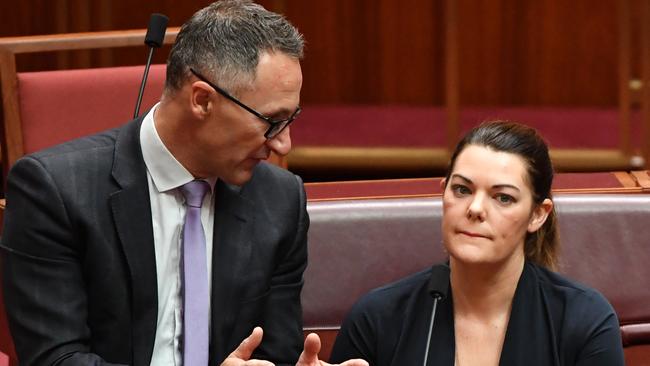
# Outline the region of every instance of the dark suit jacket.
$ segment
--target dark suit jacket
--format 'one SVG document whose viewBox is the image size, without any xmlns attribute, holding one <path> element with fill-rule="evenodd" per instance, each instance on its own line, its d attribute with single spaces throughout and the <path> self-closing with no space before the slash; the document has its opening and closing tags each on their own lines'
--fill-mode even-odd
<svg viewBox="0 0 650 366">
<path fill-rule="evenodd" d="M 139 142 L 140 118 L 120 128 L 77 140 L 24 157 L 12 168 L 8 180 L 4 235 L 2 239 L 5 301 L 11 330 L 21 365 L 106 365 L 111 364 L 150 365 L 157 320 L 157 284 L 151 214 L 146 173 Z M 300 296 L 307 259 L 306 235 L 309 222 L 301 179 L 283 170 L 262 162 L 256 168 L 252 178 L 241 190 L 219 181 L 216 186 L 212 288 L 210 365 L 218 365 L 258 324 L 264 328 L 264 339 L 255 356 L 281 364 L 294 364 L 302 348 L 302 330 Z"/>
<path fill-rule="evenodd" d="M 588 366 L 597 365 L 624 366 L 622 344 L 617 317 L 612 307 L 600 293 L 533 264 L 527 262 L 519 280 L 515 293 L 499 364 L 503 366 L 567 366 L 571 365 Z M 432 274 L 430 269 L 372 291 L 355 304 L 338 334 L 331 356 L 331 362 L 339 362 L 352 358 L 363 358 L 373 366 L 421 365 L 423 361 L 433 303 L 427 285 Z M 454 366 L 455 344 L 453 310 L 453 295 L 450 290 L 449 296 L 438 303 L 430 345 L 428 365 Z"/>
</svg>

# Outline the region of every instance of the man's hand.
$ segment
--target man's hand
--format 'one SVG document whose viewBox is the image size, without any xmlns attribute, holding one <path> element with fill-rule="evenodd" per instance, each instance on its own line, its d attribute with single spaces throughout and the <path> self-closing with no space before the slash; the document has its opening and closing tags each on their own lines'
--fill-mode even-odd
<svg viewBox="0 0 650 366">
<path fill-rule="evenodd" d="M 304 344 L 304 349 L 300 356 L 296 366 L 337 366 L 319 360 L 318 356 L 321 346 L 321 341 L 317 334 L 311 332 L 306 338 Z M 370 366 L 366 361 L 359 359 L 354 359 L 343 362 L 338 366 Z"/>
<path fill-rule="evenodd" d="M 255 349 L 258 347 L 262 340 L 263 334 L 263 330 L 259 327 L 255 327 L 251 334 L 245 339 L 241 343 L 224 361 L 220 366 L 274 366 L 274 364 L 268 361 L 251 359 L 250 358 Z"/>
</svg>

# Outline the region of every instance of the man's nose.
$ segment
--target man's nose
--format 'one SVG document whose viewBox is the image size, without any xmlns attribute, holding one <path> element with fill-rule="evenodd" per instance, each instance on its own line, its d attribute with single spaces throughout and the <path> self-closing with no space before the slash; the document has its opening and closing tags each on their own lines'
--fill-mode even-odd
<svg viewBox="0 0 650 366">
<path fill-rule="evenodd" d="M 288 154 L 291 149 L 290 127 L 286 127 L 285 129 L 273 138 L 266 141 L 266 145 L 275 153 L 280 156 L 284 156 Z"/>
</svg>

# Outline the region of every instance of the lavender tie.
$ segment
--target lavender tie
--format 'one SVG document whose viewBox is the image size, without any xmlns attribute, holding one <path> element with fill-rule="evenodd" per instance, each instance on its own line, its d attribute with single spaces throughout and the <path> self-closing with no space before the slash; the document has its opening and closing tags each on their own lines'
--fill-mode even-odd
<svg viewBox="0 0 650 366">
<path fill-rule="evenodd" d="M 183 314 L 184 318 L 183 335 L 183 366 L 208 366 L 209 350 L 209 309 L 210 299 L 208 285 L 205 236 L 201 222 L 201 208 L 203 199 L 209 188 L 208 182 L 196 180 L 182 186 L 181 191 L 185 197 L 187 207 L 183 232 Z"/>
</svg>

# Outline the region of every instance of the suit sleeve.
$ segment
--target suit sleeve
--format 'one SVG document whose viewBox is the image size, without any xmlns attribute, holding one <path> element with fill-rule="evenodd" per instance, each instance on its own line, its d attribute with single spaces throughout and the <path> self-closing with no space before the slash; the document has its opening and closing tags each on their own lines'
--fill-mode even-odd
<svg viewBox="0 0 650 366">
<path fill-rule="evenodd" d="M 20 365 L 117 365 L 106 362 L 96 355 L 90 353 L 90 331 L 86 324 L 87 316 L 87 295 L 85 289 L 81 261 L 84 254 L 84 245 L 75 231 L 58 188 L 51 176 L 39 161 L 31 157 L 25 157 L 17 162 L 10 172 L 7 183 L 7 203 L 2 244 L 3 289 L 8 320 Z"/>
<path fill-rule="evenodd" d="M 303 274 L 307 265 L 307 233 L 309 226 L 309 218 L 306 208 L 306 196 L 302 181 L 299 177 L 295 176 L 297 198 L 293 204 L 297 205 L 296 229 L 278 254 L 277 264 L 270 282 L 270 293 L 264 308 L 262 324 L 264 331 L 263 342 L 252 357 L 271 361 L 278 365 L 294 365 L 297 360 L 302 349 L 303 342 L 301 301 L 300 296 L 303 285 Z"/>
</svg>

